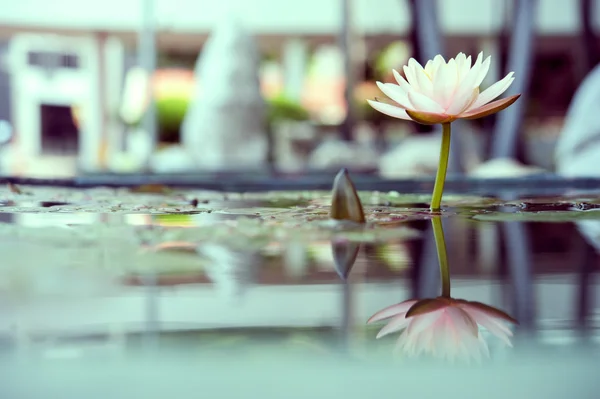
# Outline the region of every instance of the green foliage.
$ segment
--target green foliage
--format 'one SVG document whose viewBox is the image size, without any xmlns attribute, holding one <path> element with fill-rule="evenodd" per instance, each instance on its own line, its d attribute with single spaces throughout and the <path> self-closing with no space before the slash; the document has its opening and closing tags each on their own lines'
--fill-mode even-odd
<svg viewBox="0 0 600 399">
<path fill-rule="evenodd" d="M 385 76 L 390 73 L 392 68 L 401 68 L 406 45 L 401 40 L 390 44 L 383 49 L 375 56 L 374 66 L 375 79 L 380 80 Z"/>
<path fill-rule="evenodd" d="M 155 103 L 158 123 L 159 133 L 161 141 L 170 142 L 176 141 L 179 137 L 179 131 L 189 105 L 190 99 L 184 96 L 169 96 L 155 99 Z M 279 96 L 267 100 L 267 120 L 270 125 L 283 121 L 305 121 L 310 119 L 310 114 L 303 106 L 295 101 L 283 96 Z"/>
<path fill-rule="evenodd" d="M 268 108 L 267 113 L 267 120 L 270 125 L 283 121 L 305 121 L 310 119 L 310 114 L 301 104 L 284 96 L 281 95 L 267 100 L 267 104 Z"/>
<path fill-rule="evenodd" d="M 382 120 L 387 119 L 391 119 L 390 117 L 377 111 L 370 106 L 367 101 L 363 99 L 364 100 L 355 100 L 354 109 L 356 110 L 357 116 L 360 120 L 371 121 L 376 121 L 382 119 Z"/>
<path fill-rule="evenodd" d="M 182 96 L 169 96 L 155 99 L 155 103 L 160 137 L 161 141 L 170 142 L 177 141 L 179 137 L 179 131 L 187 110 L 190 100 L 189 98 Z"/>
</svg>

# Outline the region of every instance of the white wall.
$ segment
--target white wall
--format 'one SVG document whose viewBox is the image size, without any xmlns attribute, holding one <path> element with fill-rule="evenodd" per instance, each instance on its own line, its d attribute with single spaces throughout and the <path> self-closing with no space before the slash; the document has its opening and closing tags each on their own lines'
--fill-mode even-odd
<svg viewBox="0 0 600 399">
<path fill-rule="evenodd" d="M 213 1 L 191 0 L 156 0 L 158 28 L 165 30 L 188 32 L 206 32 L 230 6 L 239 9 L 245 21 L 256 33 L 307 33 L 322 34 L 335 32 L 340 24 L 341 0 L 311 0 L 293 1 L 271 0 L 229 0 Z M 43 27 L 59 27 L 64 28 L 134 30 L 139 26 L 142 0 L 110 0 L 82 2 L 77 0 L 20 0 L 4 3 L 0 15 L 0 25 L 31 25 Z M 441 0 L 439 17 L 447 33 L 494 33 L 501 25 L 502 11 L 508 0 Z M 411 24 L 407 0 L 354 0 L 355 14 L 359 30 L 366 33 L 405 33 Z M 578 1 L 554 0 L 539 0 L 538 30 L 543 33 L 560 33 L 577 32 L 579 24 Z M 600 5 L 595 10 L 596 27 L 600 25 Z"/>
<path fill-rule="evenodd" d="M 80 129 L 79 152 L 79 166 L 86 169 L 94 169 L 97 165 L 98 144 L 101 136 L 100 125 L 100 107 L 97 96 L 98 76 L 98 52 L 96 39 L 92 36 L 66 39 L 60 37 L 29 35 L 15 36 L 10 43 L 9 68 L 13 82 L 12 89 L 13 115 L 12 119 L 18 138 L 20 156 L 25 160 L 37 160 L 41 153 L 41 135 L 40 105 L 45 103 L 80 107 L 82 116 Z M 76 71 L 57 70 L 50 79 L 40 69 L 28 66 L 26 53 L 31 50 L 70 51 L 80 56 L 81 67 Z"/>
</svg>

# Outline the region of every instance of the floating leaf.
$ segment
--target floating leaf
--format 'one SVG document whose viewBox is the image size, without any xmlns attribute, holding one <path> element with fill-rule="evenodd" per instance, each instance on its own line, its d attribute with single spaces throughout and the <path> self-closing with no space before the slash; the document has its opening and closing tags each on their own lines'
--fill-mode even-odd
<svg viewBox="0 0 600 399">
<path fill-rule="evenodd" d="M 472 216 L 473 219 L 481 221 L 506 222 L 539 222 L 558 223 L 571 222 L 579 220 L 595 220 L 600 219 L 600 211 L 596 210 L 590 210 L 586 211 L 566 211 L 528 212 L 516 212 L 512 213 L 506 212 L 489 212 L 476 214 Z"/>
</svg>

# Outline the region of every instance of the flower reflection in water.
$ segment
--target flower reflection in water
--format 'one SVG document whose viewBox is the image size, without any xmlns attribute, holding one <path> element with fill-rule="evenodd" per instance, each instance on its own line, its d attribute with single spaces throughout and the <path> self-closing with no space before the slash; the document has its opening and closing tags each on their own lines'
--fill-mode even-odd
<svg viewBox="0 0 600 399">
<path fill-rule="evenodd" d="M 367 322 L 371 323 L 389 319 L 389 323 L 378 332 L 377 338 L 402 330 L 397 342 L 397 350 L 410 356 L 416 356 L 420 354 L 427 354 L 450 360 L 458 358 L 480 360 L 484 357 L 489 357 L 488 345 L 480 332 L 481 328 L 485 329 L 511 347 L 510 339 L 512 332 L 509 328 L 510 324 L 517 321 L 498 309 L 476 302 L 471 302 L 463 300 L 439 297 L 434 299 L 426 299 L 422 301 L 408 300 L 385 308 L 373 315 Z"/>
<path fill-rule="evenodd" d="M 511 347 L 510 339 L 513 334 L 509 327 L 518 322 L 512 317 L 500 310 L 481 303 L 451 298 L 450 293 L 450 279 L 441 220 L 438 215 L 432 219 L 432 223 L 438 252 L 442 281 L 442 293 L 441 297 L 418 300 L 412 299 L 385 308 L 374 314 L 367 322 L 369 324 L 385 320 L 390 320 L 379 332 L 376 339 L 401 330 L 396 347 L 397 351 L 409 356 L 424 354 L 453 361 L 474 359 L 479 361 L 484 357 L 489 357 L 488 346 L 480 330 L 486 330 Z"/>
</svg>

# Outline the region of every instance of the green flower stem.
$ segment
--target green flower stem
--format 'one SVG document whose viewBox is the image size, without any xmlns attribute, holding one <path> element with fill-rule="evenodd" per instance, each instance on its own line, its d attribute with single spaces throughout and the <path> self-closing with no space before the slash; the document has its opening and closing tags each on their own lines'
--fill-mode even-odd
<svg viewBox="0 0 600 399">
<path fill-rule="evenodd" d="M 443 129 L 442 134 L 442 140 L 440 152 L 440 156 L 438 168 L 435 180 L 434 188 L 430 208 L 431 212 L 440 212 L 441 201 L 443 193 L 447 170 L 448 162 L 450 152 L 451 126 L 450 122 L 442 124 Z"/>
<path fill-rule="evenodd" d="M 437 216 L 432 217 L 432 224 L 440 270 L 440 272 L 442 283 L 442 290 L 441 297 L 450 298 L 450 277 L 447 256 L 447 252 L 444 233 L 441 218 L 442 217 Z"/>
</svg>

